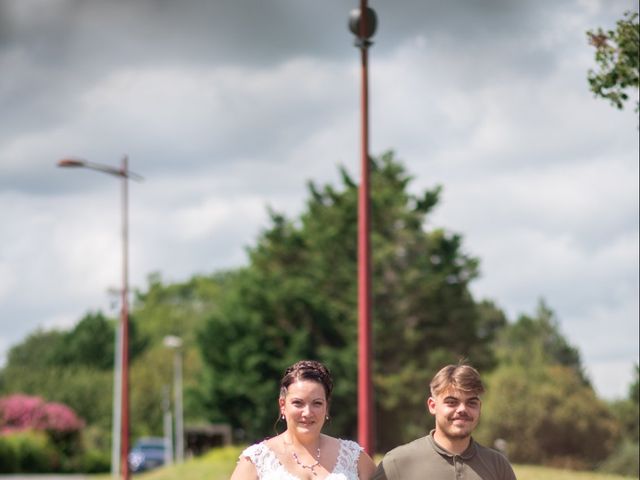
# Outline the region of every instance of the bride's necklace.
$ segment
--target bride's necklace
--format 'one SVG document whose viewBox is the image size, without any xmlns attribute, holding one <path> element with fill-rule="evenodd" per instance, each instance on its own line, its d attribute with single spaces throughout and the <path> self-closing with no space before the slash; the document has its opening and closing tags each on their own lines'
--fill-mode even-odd
<svg viewBox="0 0 640 480">
<path fill-rule="evenodd" d="M 294 459 L 297 465 L 298 465 L 304 469 L 308 469 L 315 476 L 317 476 L 317 473 L 313 470 L 320 464 L 320 460 L 319 462 L 321 451 L 319 446 L 317 450 L 316 461 L 312 464 L 308 465 L 301 462 L 298 457 L 297 453 L 295 452 L 292 453 Z"/>
</svg>

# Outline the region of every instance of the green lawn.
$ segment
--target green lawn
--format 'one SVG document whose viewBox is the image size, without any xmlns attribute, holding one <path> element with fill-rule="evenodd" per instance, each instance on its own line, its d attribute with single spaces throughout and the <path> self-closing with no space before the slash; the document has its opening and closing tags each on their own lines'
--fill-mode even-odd
<svg viewBox="0 0 640 480">
<path fill-rule="evenodd" d="M 183 479 L 196 480 L 227 480 L 234 468 L 241 447 L 227 447 L 214 450 L 204 456 L 189 460 L 180 465 L 163 468 L 147 473 L 135 475 L 133 480 L 179 480 Z M 535 466 L 521 465 L 515 465 L 514 467 L 518 480 L 630 480 L 635 478 L 589 472 L 580 472 Z M 92 480 L 109 480 L 111 476 L 93 476 Z"/>
<path fill-rule="evenodd" d="M 514 469 L 518 480 L 622 480 L 635 479 L 635 477 L 630 477 L 617 475 L 589 472 L 581 472 L 536 466 L 522 465 L 514 465 Z"/>
</svg>

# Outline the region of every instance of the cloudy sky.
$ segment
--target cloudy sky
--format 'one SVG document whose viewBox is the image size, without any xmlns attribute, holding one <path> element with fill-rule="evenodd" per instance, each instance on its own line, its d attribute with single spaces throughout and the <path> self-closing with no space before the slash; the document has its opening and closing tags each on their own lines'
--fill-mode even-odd
<svg viewBox="0 0 640 480">
<path fill-rule="evenodd" d="M 144 289 L 148 273 L 159 272 L 167 283 L 246 263 L 245 249 L 267 225 L 267 205 L 293 216 L 304 208 L 307 180 L 335 183 L 340 164 L 359 177 L 359 54 L 346 27 L 348 12 L 360 2 L 331 0 L 135 0 L 0 0 L 0 365 L 8 348 L 37 328 L 70 327 L 88 310 L 118 311 L 107 291 L 120 285 L 119 186 L 115 179 L 96 172 L 55 168 L 56 160 L 70 155 L 115 166 L 128 153 L 131 169 L 146 179 L 130 186 L 131 283 Z M 414 191 L 443 184 L 443 200 L 429 224 L 464 234 L 466 251 L 482 259 L 482 277 L 472 287 L 477 298 L 491 298 L 514 319 L 521 313 L 533 313 L 540 297 L 556 312 L 562 332 L 577 346 L 599 394 L 609 399 L 625 396 L 638 355 L 638 122 L 632 108 L 620 112 L 589 93 L 585 75 L 594 60 L 584 31 L 597 27 L 612 28 L 624 11 L 638 6 L 631 0 L 494 0 L 442 2 L 437 0 L 371 1 L 380 21 L 370 54 L 371 154 L 393 149 L 415 177 Z"/>
</svg>

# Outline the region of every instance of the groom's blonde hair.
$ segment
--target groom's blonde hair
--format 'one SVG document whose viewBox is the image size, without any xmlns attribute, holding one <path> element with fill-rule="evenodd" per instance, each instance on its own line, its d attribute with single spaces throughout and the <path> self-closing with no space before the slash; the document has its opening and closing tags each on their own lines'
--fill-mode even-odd
<svg viewBox="0 0 640 480">
<path fill-rule="evenodd" d="M 447 390 L 454 389 L 480 396 L 485 390 L 478 371 L 468 364 L 461 363 L 456 365 L 451 364 L 444 367 L 435 375 L 430 383 L 430 391 L 432 398 Z"/>
</svg>

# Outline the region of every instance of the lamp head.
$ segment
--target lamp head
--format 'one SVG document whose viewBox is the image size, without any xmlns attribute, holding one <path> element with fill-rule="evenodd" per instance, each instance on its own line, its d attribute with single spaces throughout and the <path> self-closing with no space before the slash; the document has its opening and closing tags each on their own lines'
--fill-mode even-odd
<svg viewBox="0 0 640 480">
<path fill-rule="evenodd" d="M 182 345 L 182 339 L 179 337 L 171 335 L 169 335 L 164 337 L 163 342 L 166 347 L 173 348 L 180 348 Z"/>
<path fill-rule="evenodd" d="M 374 35 L 377 25 L 377 17 L 375 11 L 367 6 L 364 17 L 365 26 L 364 24 L 364 32 L 362 26 L 363 18 L 360 9 L 355 9 L 350 12 L 349 21 L 349 28 L 352 33 L 362 41 L 366 41 Z"/>
<path fill-rule="evenodd" d="M 72 168 L 85 167 L 86 165 L 86 161 L 80 159 L 72 158 L 65 158 L 58 161 L 57 164 L 60 167 L 67 167 Z"/>
</svg>

